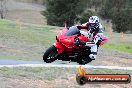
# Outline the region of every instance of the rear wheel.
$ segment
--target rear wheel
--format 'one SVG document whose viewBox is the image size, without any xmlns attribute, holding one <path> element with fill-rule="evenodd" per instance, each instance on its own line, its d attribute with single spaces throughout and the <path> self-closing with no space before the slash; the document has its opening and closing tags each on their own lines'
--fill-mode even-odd
<svg viewBox="0 0 132 88">
<path fill-rule="evenodd" d="M 57 52 L 57 48 L 53 45 L 47 49 L 43 56 L 43 58 L 44 62 L 49 63 L 50 63 L 56 60 L 58 55 Z"/>
</svg>

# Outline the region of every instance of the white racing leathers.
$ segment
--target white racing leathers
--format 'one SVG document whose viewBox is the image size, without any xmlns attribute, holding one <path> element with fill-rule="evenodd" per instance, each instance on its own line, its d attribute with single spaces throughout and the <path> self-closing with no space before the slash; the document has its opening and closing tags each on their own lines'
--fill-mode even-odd
<svg viewBox="0 0 132 88">
<path fill-rule="evenodd" d="M 95 60 L 96 59 L 98 48 L 97 43 L 100 39 L 102 42 L 103 38 L 104 40 L 103 31 L 101 27 L 100 29 L 96 35 L 94 35 L 94 32 L 90 33 L 90 29 L 88 32 L 82 31 L 80 31 L 81 34 L 87 37 L 88 37 L 89 41 L 87 43 L 86 41 L 86 46 L 87 46 L 91 47 L 90 51 L 91 49 L 91 52 L 89 56 L 92 60 Z"/>
</svg>

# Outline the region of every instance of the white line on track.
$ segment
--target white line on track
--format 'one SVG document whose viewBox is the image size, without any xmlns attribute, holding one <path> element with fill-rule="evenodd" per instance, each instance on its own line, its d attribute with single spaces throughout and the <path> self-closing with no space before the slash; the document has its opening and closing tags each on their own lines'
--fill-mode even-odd
<svg viewBox="0 0 132 88">
<path fill-rule="evenodd" d="M 81 65 L 69 65 L 63 64 L 65 65 L 61 64 L 20 64 L 16 65 L 0 65 L 0 68 L 5 67 L 13 68 L 14 67 L 61 67 L 59 68 L 63 67 L 70 68 L 68 67 L 74 68 L 75 67 L 76 68 L 80 66 Z M 100 66 L 86 65 L 82 65 L 83 68 L 94 68 L 107 69 L 111 69 L 124 70 L 132 70 L 132 67 L 127 67 L 113 66 Z"/>
</svg>

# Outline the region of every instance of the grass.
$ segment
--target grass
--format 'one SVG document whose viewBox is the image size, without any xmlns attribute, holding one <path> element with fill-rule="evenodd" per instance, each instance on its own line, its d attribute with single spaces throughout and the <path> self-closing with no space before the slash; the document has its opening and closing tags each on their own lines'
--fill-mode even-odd
<svg viewBox="0 0 132 88">
<path fill-rule="evenodd" d="M 20 77 L 24 77 L 29 79 L 33 79 L 48 80 L 52 80 L 58 78 L 67 79 L 67 73 L 71 73 L 69 74 L 75 73 L 75 70 L 71 68 L 60 68 L 62 69 L 54 67 L 52 68 L 47 68 L 49 67 L 43 68 L 38 68 L 24 67 L 13 68 L 9 68 L 3 67 L 5 68 L 0 68 L 0 74 L 7 77 L 15 77 L 19 78 Z"/>
<path fill-rule="evenodd" d="M 0 68 L 0 75 L 3 75 L 5 77 L 9 77 L 14 78 L 14 77 L 18 78 L 22 78 L 20 77 L 25 78 L 32 79 L 36 80 L 34 79 L 47 80 L 62 79 L 67 79 L 70 77 L 68 76 L 73 76 L 73 75 L 75 76 L 78 72 L 77 73 L 77 68 L 61 68 L 61 69 L 57 67 L 48 67 L 44 68 L 46 67 L 41 68 L 43 67 L 38 68 L 37 66 L 37 68 L 27 67 L 22 67 L 12 68 L 2 67 L 4 68 Z M 90 74 L 132 74 L 132 72 L 131 71 L 123 70 L 116 70 L 100 69 L 86 69 L 87 73 Z"/>
<path fill-rule="evenodd" d="M 126 53 L 128 53 L 132 54 L 132 45 L 131 44 L 119 43 L 117 44 L 105 44 L 101 47 L 114 50 Z"/>
<path fill-rule="evenodd" d="M 132 34 L 124 34 L 124 37 L 122 38 L 120 33 L 117 33 L 113 32 L 112 35 L 109 35 L 109 32 L 104 32 L 104 35 L 108 36 L 109 38 L 107 43 L 102 46 L 102 48 L 105 48 L 110 49 L 121 52 L 128 53 L 132 54 L 132 42 L 131 37 L 132 39 Z"/>
<path fill-rule="evenodd" d="M 126 70 L 121 70 L 107 69 L 86 69 L 87 73 L 96 74 L 131 74 L 132 76 L 132 71 Z"/>
<path fill-rule="evenodd" d="M 56 34 L 50 30 L 55 29 L 55 27 L 49 26 L 43 26 L 45 27 L 41 26 L 29 25 L 30 24 L 26 25 L 27 24 L 22 25 L 21 30 L 20 28 L 16 26 L 15 22 L 4 20 L 0 20 L 0 37 L 3 38 L 7 39 L 8 38 L 15 39 L 19 39 L 17 40 L 33 43 L 38 43 L 46 46 L 47 45 L 51 44 L 55 40 L 55 36 Z"/>
<path fill-rule="evenodd" d="M 11 59 L 16 60 L 34 60 L 31 58 L 27 57 L 23 57 L 11 56 L 0 56 L 0 60 L 7 60 Z"/>
<path fill-rule="evenodd" d="M 32 24 L 26 23 L 21 24 L 21 27 L 18 26 L 15 21 L 5 20 L 0 20 L 0 48 L 1 46 L 5 46 L 5 47 L 1 49 L 0 58 L 1 59 L 8 58 L 6 59 L 13 58 L 18 60 L 22 59 L 23 60 L 27 60 L 38 59 L 36 58 L 42 59 L 40 54 L 42 54 L 43 50 L 42 52 L 43 47 L 44 49 L 49 47 L 50 46 L 54 43 L 56 34 L 56 33 L 52 31 L 58 27 L 52 26 L 44 26 Z M 2 54 L 3 53 L 5 54 Z"/>
</svg>

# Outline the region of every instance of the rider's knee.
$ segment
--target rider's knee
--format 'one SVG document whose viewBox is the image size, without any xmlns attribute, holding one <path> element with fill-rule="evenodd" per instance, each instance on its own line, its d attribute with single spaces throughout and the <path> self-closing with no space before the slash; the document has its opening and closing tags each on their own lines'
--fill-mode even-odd
<svg viewBox="0 0 132 88">
<path fill-rule="evenodd" d="M 95 60 L 97 55 L 97 52 L 90 52 L 92 53 L 88 56 L 93 60 Z"/>
</svg>

